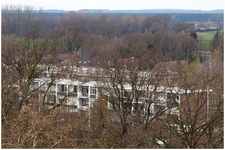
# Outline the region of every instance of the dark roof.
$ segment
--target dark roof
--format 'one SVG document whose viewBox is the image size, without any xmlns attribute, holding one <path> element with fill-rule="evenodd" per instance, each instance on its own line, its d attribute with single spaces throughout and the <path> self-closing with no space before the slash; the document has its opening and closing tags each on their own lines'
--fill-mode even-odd
<svg viewBox="0 0 225 150">
<path fill-rule="evenodd" d="M 88 66 L 86 67 L 94 66 L 93 59 L 93 57 L 80 57 L 80 58 L 77 62 L 77 66 L 80 66 L 78 67 L 83 66 Z"/>
</svg>

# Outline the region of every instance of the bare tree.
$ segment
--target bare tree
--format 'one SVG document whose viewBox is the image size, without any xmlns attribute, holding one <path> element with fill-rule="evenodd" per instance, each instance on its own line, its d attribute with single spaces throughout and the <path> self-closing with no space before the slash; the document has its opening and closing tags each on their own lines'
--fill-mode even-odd
<svg viewBox="0 0 225 150">
<path fill-rule="evenodd" d="M 209 69 L 205 68 L 199 64 L 191 64 L 184 70 L 182 75 L 179 80 L 179 86 L 181 89 L 177 91 L 180 96 L 180 103 L 174 103 L 173 107 L 177 108 L 179 111 L 179 115 L 169 114 L 164 115 L 163 119 L 156 121 L 157 126 L 157 131 L 151 135 L 157 138 L 151 142 L 156 144 L 156 140 L 159 140 L 163 142 L 166 148 L 217 148 L 223 146 L 222 124 L 215 126 L 223 120 L 222 107 L 223 103 L 223 99 L 219 98 L 223 94 L 221 90 L 217 90 L 222 86 L 215 86 L 218 88 L 215 89 L 210 85 L 219 79 L 220 75 L 216 73 L 209 75 Z M 218 103 L 214 104 L 216 100 Z M 173 98 L 176 99 L 176 97 Z"/>
<path fill-rule="evenodd" d="M 33 116 L 33 113 L 39 113 L 40 119 L 45 110 L 45 100 L 48 90 L 44 93 L 43 99 L 34 96 L 39 92 L 40 88 L 33 88 L 34 79 L 40 77 L 45 70 L 45 68 L 39 67 L 45 64 L 49 64 L 54 63 L 54 54 L 57 54 L 51 52 L 48 41 L 44 40 L 44 41 L 32 46 L 24 40 L 20 40 L 15 37 L 3 36 L 2 39 L 2 114 L 2 128 L 4 140 L 1 143 L 7 147 L 25 147 L 22 145 L 25 139 L 30 133 L 29 129 L 31 126 L 29 120 L 29 115 Z M 22 136 L 24 139 L 15 143 L 15 139 L 19 138 L 21 132 Z M 53 81 L 56 78 L 53 74 L 50 79 Z M 18 131 L 18 134 L 13 133 Z M 20 131 L 22 131 L 23 128 L 24 133 Z M 42 114 L 40 111 L 41 108 Z M 21 128 L 19 127 L 21 124 Z"/>
<path fill-rule="evenodd" d="M 109 108 L 115 111 L 115 120 L 119 125 L 118 131 L 120 139 L 118 145 L 120 147 L 126 147 L 130 143 L 128 137 L 128 130 L 131 130 L 132 125 L 143 126 L 143 133 L 148 127 L 149 123 L 156 118 L 161 115 L 164 110 L 159 108 L 157 111 L 153 112 L 152 108 L 154 103 L 156 102 L 158 89 L 161 85 L 161 82 L 166 75 L 162 72 L 150 72 L 151 65 L 149 65 L 151 60 L 150 56 L 154 56 L 158 54 L 147 50 L 147 47 L 140 49 L 141 44 L 140 45 L 136 44 L 139 54 L 136 56 L 141 55 L 143 57 L 133 58 L 135 57 L 121 58 L 120 55 L 120 46 L 118 39 L 114 39 L 112 43 L 111 47 L 108 47 L 108 54 L 104 57 L 108 60 L 100 64 L 101 68 L 97 79 L 98 85 L 98 89 L 103 100 L 107 101 Z M 151 118 L 154 113 L 155 117 Z"/>
<path fill-rule="evenodd" d="M 88 31 L 87 30 L 87 29 L 81 26 L 75 26 L 67 30 L 66 31 L 65 36 L 62 36 L 59 40 L 62 44 L 61 43 L 62 47 L 62 48 L 66 48 L 67 51 L 77 51 L 75 52 L 79 51 L 79 50 L 84 43 L 85 39 L 86 41 Z"/>
<path fill-rule="evenodd" d="M 176 33 L 182 32 L 182 31 L 186 33 L 187 32 L 192 31 L 194 28 L 194 24 L 190 23 L 187 23 L 180 21 L 176 22 L 172 27 L 172 31 L 174 31 Z"/>
</svg>

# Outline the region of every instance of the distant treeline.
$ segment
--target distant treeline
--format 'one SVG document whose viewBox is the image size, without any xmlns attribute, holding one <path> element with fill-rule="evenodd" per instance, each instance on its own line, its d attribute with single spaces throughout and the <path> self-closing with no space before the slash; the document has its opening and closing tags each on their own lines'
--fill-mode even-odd
<svg viewBox="0 0 225 150">
<path fill-rule="evenodd" d="M 221 18 L 223 22 L 224 20 L 224 14 L 220 13 L 170 13 L 172 14 L 168 14 L 174 18 L 172 19 L 183 21 L 191 22 L 195 21 L 202 22 L 207 22 L 209 18 L 212 22 L 214 22 L 218 21 L 218 18 Z M 59 17 L 63 14 L 67 14 L 67 12 L 62 12 L 60 13 L 44 13 L 42 14 L 44 18 L 50 18 Z M 160 13 L 131 13 L 128 15 L 134 16 L 134 17 L 143 15 L 144 16 L 154 16 Z M 125 16 L 129 14 L 127 13 L 105 13 L 105 14 L 113 16 Z M 88 13 L 88 16 L 96 16 L 96 13 Z"/>
<path fill-rule="evenodd" d="M 80 10 L 77 12 L 84 13 L 85 13 L 91 16 L 95 16 L 100 13 L 102 13 L 113 16 L 124 16 L 130 14 L 128 15 L 135 16 L 142 16 L 140 15 L 147 16 L 154 16 L 158 14 L 168 14 L 174 18 L 176 20 L 187 21 L 194 22 L 192 21 L 207 22 L 209 18 L 212 22 L 216 22 L 218 18 L 221 18 L 223 22 L 224 15 L 224 11 L 223 9 L 207 11 L 197 10 L 192 10 L 172 9 L 156 9 L 136 10 L 111 10 L 105 9 L 101 10 L 91 9 L 82 9 L 84 10 Z M 62 13 L 67 13 L 70 11 L 52 10 L 43 10 L 44 16 L 42 17 L 53 17 L 58 16 Z M 50 12 L 51 14 L 51 15 L 49 14 Z"/>
<path fill-rule="evenodd" d="M 87 54 L 92 57 L 99 56 L 104 52 L 106 48 L 120 44 L 121 57 L 124 57 L 128 54 L 137 57 L 135 53 L 139 51 L 139 46 L 143 45 L 143 49 L 148 49 L 167 56 L 173 60 L 191 60 L 192 58 L 191 52 L 195 51 L 199 49 L 197 41 L 197 34 L 193 32 L 195 29 L 195 25 L 192 21 L 199 21 L 199 28 L 208 28 L 212 27 L 223 28 L 222 18 L 223 20 L 223 14 L 201 13 L 203 14 L 187 14 L 183 13 L 169 14 L 158 14 L 154 13 L 142 14 L 135 13 L 131 14 L 125 13 L 121 14 L 113 13 L 109 14 L 100 12 L 89 13 L 84 11 L 80 12 L 74 11 L 48 13 L 41 9 L 37 10 L 30 6 L 5 6 L 2 10 L 1 18 L 2 28 L 2 35 L 24 39 L 33 41 L 33 43 L 41 39 L 50 39 L 55 45 L 55 49 L 61 50 L 62 53 L 72 51 L 81 51 L 83 55 Z M 223 36 L 218 35 L 214 39 L 214 44 L 211 44 L 212 49 L 216 49 L 218 45 L 222 47 Z M 116 44 L 115 44 L 111 43 L 114 38 Z M 139 43 L 133 44 L 140 39 L 141 39 Z M 203 21 L 207 21 L 207 23 L 201 22 L 200 18 Z"/>
<path fill-rule="evenodd" d="M 202 10 L 192 10 L 176 9 L 150 9 L 134 10 L 117 10 L 101 9 L 81 9 L 83 10 L 78 10 L 78 12 L 80 12 L 87 13 L 85 12 L 92 13 L 100 12 L 103 13 L 130 13 L 128 14 L 133 13 L 224 13 L 224 10 L 223 9 L 213 10 L 204 11 Z M 43 12 L 49 12 L 53 13 L 54 12 L 59 13 L 63 11 L 61 10 L 53 9 L 51 10 L 43 10 Z M 64 11 L 67 12 L 69 11 Z"/>
<path fill-rule="evenodd" d="M 192 22 L 196 21 L 201 22 L 207 22 L 210 18 L 212 22 L 214 22 L 218 21 L 218 18 L 221 18 L 223 23 L 224 14 L 222 13 L 169 13 L 170 16 L 173 17 L 174 20 L 178 20 L 188 22 Z M 142 16 L 140 15 L 147 16 L 154 16 L 160 13 L 131 13 L 128 15 L 135 16 Z M 126 13 L 105 13 L 112 16 L 119 15 L 124 16 L 129 14 Z M 96 14 L 90 14 L 94 16 Z"/>
<path fill-rule="evenodd" d="M 222 23 L 224 20 L 224 13 L 164 13 L 165 14 L 169 14 L 173 19 L 174 20 L 189 22 L 193 22 L 195 21 L 202 22 L 206 22 L 210 20 L 210 21 L 214 22 L 218 21 L 218 18 L 221 18 Z M 86 12 L 82 11 L 79 13 L 84 13 L 88 15 L 89 16 L 95 16 L 100 14 L 104 14 L 112 16 L 123 16 L 130 15 L 135 17 L 138 16 L 154 16 L 162 13 L 132 13 L 132 10 L 131 13 L 120 13 L 124 11 L 118 11 L 118 13 L 111 12 L 111 11 L 104 13 L 104 10 L 103 13 L 101 11 L 97 12 L 88 11 Z M 66 14 L 69 12 L 67 11 L 46 11 L 48 12 L 44 11 L 43 10 L 42 17 L 46 19 L 49 18 L 51 18 L 60 17 L 61 15 Z M 37 13 L 32 13 L 31 16 L 34 17 L 39 17 L 39 14 Z M 11 14 L 10 16 L 13 18 L 14 16 Z"/>
</svg>

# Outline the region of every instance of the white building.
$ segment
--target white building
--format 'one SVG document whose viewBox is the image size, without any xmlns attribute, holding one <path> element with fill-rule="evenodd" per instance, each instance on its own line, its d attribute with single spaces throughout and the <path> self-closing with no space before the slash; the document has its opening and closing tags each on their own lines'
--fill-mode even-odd
<svg viewBox="0 0 225 150">
<path fill-rule="evenodd" d="M 75 112 L 81 110 L 87 111 L 92 109 L 95 100 L 99 98 L 100 93 L 99 93 L 98 89 L 106 85 L 102 83 L 98 83 L 95 81 L 91 81 L 84 83 L 80 81 L 73 81 L 70 79 L 58 79 L 53 82 L 52 83 L 50 78 L 36 78 L 33 83 L 31 90 L 35 89 L 39 89 L 38 96 L 40 97 L 44 95 L 47 90 L 47 96 L 45 97 L 45 101 L 49 106 L 53 106 L 55 103 L 59 104 L 61 100 L 63 105 L 69 107 L 69 112 Z M 162 86 L 157 88 L 156 95 L 151 93 L 155 93 L 154 86 L 149 85 L 147 88 L 147 85 L 138 88 L 141 92 L 146 94 L 140 94 L 138 101 L 139 108 L 141 109 L 141 114 L 145 114 L 145 109 L 150 102 L 153 102 L 150 108 L 153 116 L 159 109 L 166 108 L 170 107 L 170 113 L 178 114 L 178 111 L 176 105 L 180 103 L 180 98 L 179 93 L 184 92 L 177 88 L 166 88 Z M 132 112 L 134 112 L 134 108 L 137 103 L 135 93 L 132 93 L 132 86 L 128 84 L 124 85 L 125 92 L 123 95 L 123 103 L 128 104 L 132 101 Z M 112 108 L 111 99 L 115 99 L 119 101 L 115 94 L 114 98 L 110 97 L 110 94 L 106 92 L 103 93 L 108 96 L 108 108 Z M 112 87 L 108 83 L 108 88 Z M 151 97 L 146 95 L 151 94 Z M 125 93 L 129 93 L 129 97 L 128 94 Z M 148 89 L 148 91 L 145 90 Z"/>
</svg>

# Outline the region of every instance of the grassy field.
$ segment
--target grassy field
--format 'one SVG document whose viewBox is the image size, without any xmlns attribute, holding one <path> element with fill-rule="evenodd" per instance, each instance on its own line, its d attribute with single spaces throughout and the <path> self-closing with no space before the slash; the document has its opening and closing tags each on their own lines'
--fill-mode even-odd
<svg viewBox="0 0 225 150">
<path fill-rule="evenodd" d="M 208 32 L 199 32 L 201 33 L 197 32 L 199 43 L 200 48 L 203 49 L 212 49 L 212 41 L 214 37 L 214 35 L 218 32 L 216 31 L 212 31 Z M 218 31 L 221 32 L 225 32 L 223 31 Z"/>
<path fill-rule="evenodd" d="M 214 36 L 214 33 L 202 33 L 198 34 L 199 41 L 200 40 L 204 39 L 205 40 L 212 40 Z"/>
<path fill-rule="evenodd" d="M 218 31 L 212 31 L 208 32 L 199 32 L 201 33 L 197 32 L 198 38 L 198 40 L 212 40 L 214 36 L 217 32 Z M 222 30 L 221 32 L 223 32 Z M 219 30 L 219 32 L 220 32 L 220 31 Z"/>
<path fill-rule="evenodd" d="M 212 40 L 215 34 L 216 33 L 210 33 L 206 32 L 208 33 L 204 32 L 202 33 L 197 33 L 199 41 L 200 40 Z"/>
<path fill-rule="evenodd" d="M 203 41 L 199 40 L 198 45 L 199 43 L 199 48 L 202 50 L 211 50 L 212 48 L 212 41 Z"/>
</svg>

